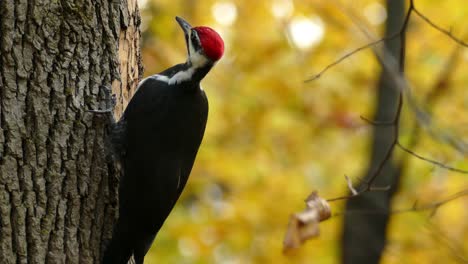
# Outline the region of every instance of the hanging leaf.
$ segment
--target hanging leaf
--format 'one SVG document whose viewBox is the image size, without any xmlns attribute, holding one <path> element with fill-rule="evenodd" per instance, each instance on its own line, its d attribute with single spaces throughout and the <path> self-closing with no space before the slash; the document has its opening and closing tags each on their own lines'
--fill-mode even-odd
<svg viewBox="0 0 468 264">
<path fill-rule="evenodd" d="M 298 248 L 306 241 L 319 235 L 319 223 L 331 217 L 331 210 L 327 201 L 319 196 L 316 191 L 313 191 L 306 200 L 306 208 L 304 211 L 291 215 L 283 244 L 283 252 L 286 253 L 291 250 Z"/>
</svg>

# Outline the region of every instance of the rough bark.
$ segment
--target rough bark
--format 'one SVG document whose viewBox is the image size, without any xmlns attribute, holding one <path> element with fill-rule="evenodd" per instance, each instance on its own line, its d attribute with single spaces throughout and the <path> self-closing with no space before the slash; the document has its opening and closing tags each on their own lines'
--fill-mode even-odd
<svg viewBox="0 0 468 264">
<path fill-rule="evenodd" d="M 391 206 L 391 199 L 397 190 L 401 174 L 401 165 L 390 159 L 385 166 L 372 185 L 379 186 L 392 186 L 388 192 L 369 192 L 349 200 L 346 205 L 346 214 L 342 239 L 342 263 L 352 264 L 356 263 L 379 263 L 383 253 L 386 242 L 386 233 L 390 215 L 386 214 L 365 214 L 353 213 L 353 211 L 371 211 L 382 212 L 389 211 Z M 377 105 L 374 120 L 385 121 L 393 120 L 397 108 L 399 95 L 393 79 L 387 70 L 382 70 L 377 87 Z M 386 126 L 374 126 L 373 139 L 369 167 L 364 176 L 365 180 L 370 178 L 384 158 L 386 152 L 393 143 L 394 137 L 393 128 Z M 387 0 L 388 18 L 386 22 L 386 28 L 387 36 L 399 31 L 403 23 L 405 11 L 404 0 Z M 400 38 L 384 41 L 385 49 L 384 55 L 400 59 Z"/>
<path fill-rule="evenodd" d="M 104 107 L 104 92 L 100 85 L 111 86 L 118 99 L 117 116 L 121 113 L 141 73 L 139 47 L 139 15 L 135 0 L 122 1 L 90 0 L 61 1 L 45 0 L 1 0 L 0 6 L 0 263 L 99 263 L 102 250 L 111 234 L 117 206 L 117 177 L 113 163 L 106 159 L 105 140 L 106 122 L 101 118 L 85 111 Z"/>
</svg>

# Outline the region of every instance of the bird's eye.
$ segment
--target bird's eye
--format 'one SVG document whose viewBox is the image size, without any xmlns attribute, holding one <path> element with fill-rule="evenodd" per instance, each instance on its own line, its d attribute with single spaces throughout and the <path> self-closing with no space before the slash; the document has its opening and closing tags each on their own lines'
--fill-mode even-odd
<svg viewBox="0 0 468 264">
<path fill-rule="evenodd" d="M 191 40 L 192 44 L 195 49 L 196 50 L 200 50 L 201 48 L 201 43 L 199 38 L 198 33 L 196 30 L 192 30 L 191 36 Z"/>
<path fill-rule="evenodd" d="M 191 35 L 192 39 L 197 40 L 199 40 L 198 32 L 196 30 L 192 29 L 192 34 Z"/>
</svg>

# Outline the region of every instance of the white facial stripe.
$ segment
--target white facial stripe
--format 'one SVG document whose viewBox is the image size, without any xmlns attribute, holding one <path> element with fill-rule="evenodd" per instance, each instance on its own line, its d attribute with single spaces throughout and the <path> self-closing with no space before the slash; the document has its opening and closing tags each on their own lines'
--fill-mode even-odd
<svg viewBox="0 0 468 264">
<path fill-rule="evenodd" d="M 168 80 L 168 84 L 171 85 L 177 84 L 187 80 L 191 79 L 195 71 L 195 69 L 200 68 L 207 64 L 208 63 L 208 59 L 202 54 L 198 52 L 194 49 L 192 41 L 189 35 L 189 48 L 190 52 L 189 55 L 189 59 L 191 66 L 187 70 L 176 73 L 175 75 Z"/>
<path fill-rule="evenodd" d="M 153 75 L 142 80 L 139 84 L 140 87 L 147 79 L 152 78 L 156 79 L 156 80 L 164 82 L 170 85 L 178 84 L 191 79 L 197 68 L 200 68 L 210 62 L 206 57 L 206 56 L 196 51 L 193 46 L 192 40 L 191 40 L 190 35 L 188 39 L 189 45 L 189 50 L 190 50 L 189 54 L 190 68 L 183 71 L 178 72 L 170 78 L 168 76 L 157 74 Z"/>
<path fill-rule="evenodd" d="M 159 81 L 166 82 L 164 83 L 169 83 L 170 79 L 169 77 L 163 75 L 157 74 L 150 76 L 145 78 L 139 82 L 138 87 L 142 86 L 148 79 L 155 79 Z"/>
<path fill-rule="evenodd" d="M 205 65 L 208 61 L 208 60 L 203 54 L 199 53 L 200 51 L 197 52 L 194 47 L 192 41 L 191 34 L 189 37 L 189 43 L 190 55 L 189 60 L 194 68 L 199 68 Z M 197 40 L 199 41 L 198 37 Z M 192 34 L 192 32 L 189 33 Z"/>
<path fill-rule="evenodd" d="M 195 70 L 196 69 L 192 67 L 187 70 L 176 73 L 173 77 L 169 78 L 168 76 L 157 74 L 153 75 L 142 80 L 139 84 L 140 87 L 145 81 L 146 81 L 150 78 L 156 79 L 156 80 L 167 83 L 167 84 L 172 85 L 180 83 L 191 78 Z"/>
<path fill-rule="evenodd" d="M 191 67 L 184 71 L 181 71 L 177 73 L 168 80 L 168 85 L 177 84 L 183 82 L 183 81 L 190 80 L 195 72 L 195 70 L 202 67 L 208 63 L 208 62 L 207 58 L 203 55 L 198 53 L 191 53 L 191 57 L 190 59 L 191 63 Z"/>
<path fill-rule="evenodd" d="M 208 63 L 208 59 L 202 54 L 195 52 L 197 53 L 192 53 L 189 59 L 190 59 L 191 64 L 191 68 L 200 68 L 207 64 Z"/>
<path fill-rule="evenodd" d="M 172 85 L 180 83 L 187 80 L 191 79 L 192 76 L 195 70 L 195 68 L 191 67 L 185 71 L 181 71 L 177 73 L 167 81 L 169 85 Z"/>
<path fill-rule="evenodd" d="M 144 82 L 145 82 L 149 79 L 147 78 L 151 78 L 152 76 L 148 77 L 147 77 L 140 81 L 138 85 L 139 88 Z"/>
<path fill-rule="evenodd" d="M 191 35 L 192 35 L 192 31 L 190 31 L 190 33 L 188 37 L 189 53 L 189 57 L 190 57 L 196 53 L 196 52 L 193 46 Z"/>
<path fill-rule="evenodd" d="M 170 80 L 169 77 L 162 75 L 156 74 L 150 77 L 157 79 L 156 80 L 164 82 L 169 83 Z"/>
</svg>

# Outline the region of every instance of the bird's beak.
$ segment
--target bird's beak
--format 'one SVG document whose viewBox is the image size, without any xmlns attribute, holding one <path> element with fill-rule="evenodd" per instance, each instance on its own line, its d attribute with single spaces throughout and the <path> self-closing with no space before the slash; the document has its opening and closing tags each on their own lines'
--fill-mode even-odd
<svg viewBox="0 0 468 264">
<path fill-rule="evenodd" d="M 176 20 L 184 32 L 184 34 L 186 42 L 187 49 L 189 52 L 189 42 L 190 34 L 192 27 L 187 21 L 180 17 L 176 16 Z"/>
<path fill-rule="evenodd" d="M 183 30 L 185 35 L 190 35 L 190 31 L 192 27 L 187 21 L 180 17 L 176 16 L 176 20 L 179 24 Z"/>
</svg>

